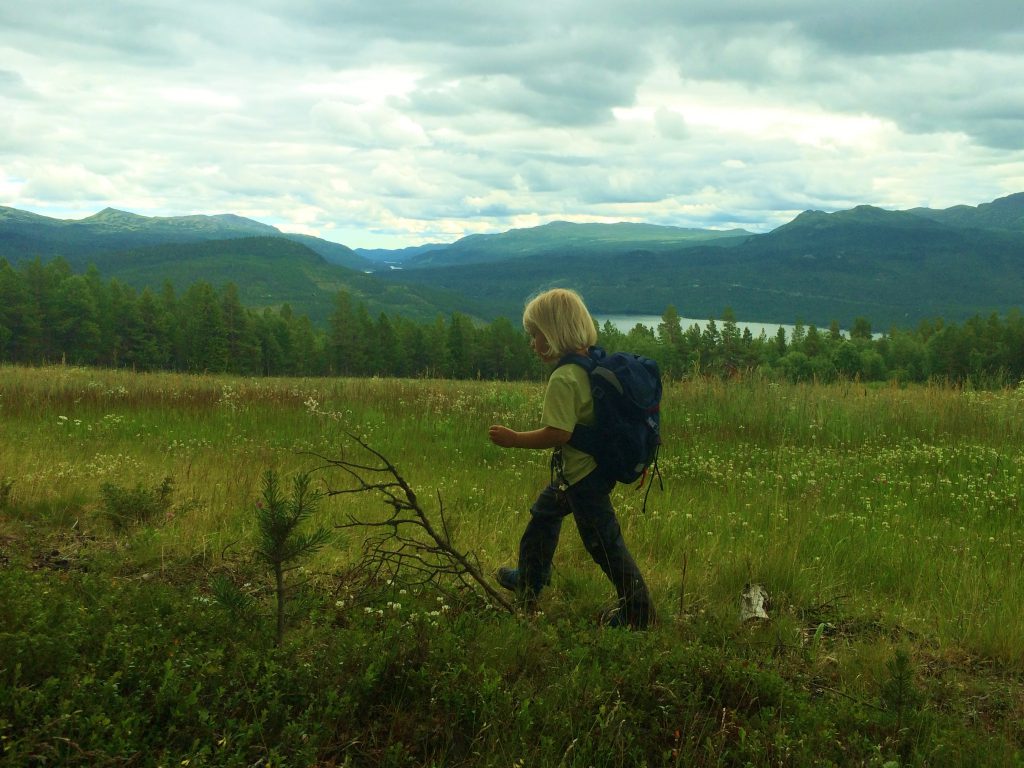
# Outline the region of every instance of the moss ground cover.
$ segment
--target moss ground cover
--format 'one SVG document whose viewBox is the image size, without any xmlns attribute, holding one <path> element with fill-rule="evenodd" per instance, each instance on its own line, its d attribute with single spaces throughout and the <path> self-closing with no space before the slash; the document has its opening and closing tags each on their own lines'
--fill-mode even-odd
<svg viewBox="0 0 1024 768">
<path fill-rule="evenodd" d="M 485 438 L 489 423 L 531 426 L 539 410 L 540 384 L 377 379 L 256 379 L 3 366 L 0 371 L 0 761 L 12 765 L 460 765 L 1020 765 L 1024 759 L 1024 628 L 1019 601 L 1024 592 L 1024 393 L 928 387 L 822 386 L 694 379 L 667 385 L 663 416 L 662 489 L 654 488 L 642 513 L 642 493 L 620 486 L 615 498 L 627 540 L 651 584 L 662 620 L 652 632 L 633 634 L 599 629 L 594 620 L 608 604 L 610 589 L 567 524 L 541 614 L 512 616 L 486 610 L 467 598 L 383 582 L 354 592 L 346 576 L 363 555 L 359 529 L 342 529 L 295 575 L 286 642 L 276 649 L 267 603 L 271 583 L 251 557 L 261 476 L 268 468 L 288 477 L 318 464 L 314 456 L 357 451 L 348 430 L 387 456 L 435 511 L 442 503 L 455 542 L 478 556 L 486 571 L 512 561 L 531 498 L 548 476 L 545 455 L 496 449 Z M 370 495 L 326 498 L 310 525 L 332 527 L 348 515 L 371 516 L 381 504 Z M 770 596 L 769 622 L 741 624 L 738 597 L 748 582 L 762 583 Z M 218 600 L 215 582 L 225 575 L 253 601 L 231 607 Z"/>
</svg>

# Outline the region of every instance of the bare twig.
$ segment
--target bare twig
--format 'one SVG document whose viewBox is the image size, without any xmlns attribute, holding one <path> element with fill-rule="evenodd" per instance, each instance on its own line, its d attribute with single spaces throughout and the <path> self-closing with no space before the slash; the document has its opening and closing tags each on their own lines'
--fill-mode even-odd
<svg viewBox="0 0 1024 768">
<path fill-rule="evenodd" d="M 453 544 L 442 500 L 438 494 L 437 527 L 431 520 L 414 491 L 392 462 L 358 436 L 346 431 L 346 435 L 374 458 L 376 463 L 363 463 L 343 458 L 331 458 L 315 452 L 306 453 L 323 462 L 312 471 L 340 470 L 352 483 L 351 487 L 336 488 L 329 485 L 323 495 L 334 496 L 364 493 L 378 493 L 390 510 L 385 518 L 378 520 L 366 520 L 349 515 L 347 522 L 335 526 L 340 529 L 362 528 L 374 532 L 363 543 L 362 571 L 365 579 L 376 581 L 386 578 L 411 586 L 428 586 L 443 592 L 462 589 L 482 597 L 487 603 L 511 613 L 515 611 L 514 605 L 491 585 L 482 574 L 478 558 L 472 553 L 464 553 Z"/>
</svg>

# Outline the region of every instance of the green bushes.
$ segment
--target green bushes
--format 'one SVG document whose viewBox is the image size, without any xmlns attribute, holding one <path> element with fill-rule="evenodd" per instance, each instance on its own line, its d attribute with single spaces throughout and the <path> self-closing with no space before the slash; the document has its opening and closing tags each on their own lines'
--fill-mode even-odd
<svg viewBox="0 0 1024 768">
<path fill-rule="evenodd" d="M 12 498 L 12 490 L 14 482 L 13 480 L 5 477 L 0 477 L 0 511 L 4 511 L 7 510 Z"/>
<path fill-rule="evenodd" d="M 791 660 L 716 650 L 669 627 L 646 633 L 614 632 L 564 621 L 529 621 L 449 604 L 442 612 L 432 594 L 406 595 L 399 609 L 385 584 L 362 609 L 339 607 L 322 594 L 317 613 L 276 649 L 262 635 L 232 622 L 227 612 L 192 586 L 145 581 L 115 581 L 99 574 L 32 572 L 10 568 L 0 571 L 4 600 L 0 636 L 0 763 L 7 765 L 111 766 L 116 765 L 314 765 L 744 765 L 1014 764 L 1014 746 L 993 736 L 964 738 L 956 712 L 922 714 L 929 705 L 905 655 L 891 659 L 877 688 L 877 702 L 827 694 Z"/>
<path fill-rule="evenodd" d="M 171 509 L 173 483 L 171 477 L 165 477 L 159 486 L 147 488 L 139 484 L 129 490 L 113 483 L 103 483 L 100 488 L 103 504 L 102 510 L 105 517 L 113 526 L 116 531 L 122 532 L 136 525 L 150 523 L 166 518 Z"/>
</svg>

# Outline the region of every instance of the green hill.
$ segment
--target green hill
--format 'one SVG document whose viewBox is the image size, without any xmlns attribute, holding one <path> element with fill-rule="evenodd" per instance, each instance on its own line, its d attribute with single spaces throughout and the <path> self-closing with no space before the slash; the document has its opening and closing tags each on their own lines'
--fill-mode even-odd
<svg viewBox="0 0 1024 768">
<path fill-rule="evenodd" d="M 921 208 L 910 209 L 910 213 L 951 225 L 974 228 L 1011 230 L 1019 232 L 1024 231 L 1024 193 L 1018 193 L 976 206 L 960 205 L 940 210 Z"/>
<path fill-rule="evenodd" d="M 64 220 L 51 218 L 12 208 L 0 207 L 0 256 L 13 263 L 40 256 L 44 258 L 60 256 L 76 267 L 84 266 L 92 255 L 148 246 L 255 237 L 277 237 L 301 243 L 332 263 L 354 269 L 365 270 L 372 266 L 371 262 L 345 246 L 308 235 L 283 233 L 274 227 L 232 214 L 167 217 L 148 217 L 108 208 L 82 220 Z"/>
<path fill-rule="evenodd" d="M 866 205 L 838 212 L 807 211 L 769 233 L 756 236 L 743 230 L 717 231 L 638 224 L 578 224 L 560 222 L 493 235 L 474 235 L 447 246 L 401 249 L 405 270 L 380 269 L 379 260 L 390 261 L 388 251 L 373 250 L 373 262 L 340 244 L 302 235 L 287 235 L 270 226 L 237 216 L 143 217 L 110 208 L 81 221 L 63 221 L 0 206 L 0 256 L 15 264 L 29 258 L 63 256 L 79 271 L 94 262 L 103 274 L 136 285 L 158 287 L 167 279 L 179 287 L 201 279 L 216 284 L 234 282 L 249 307 L 279 306 L 286 302 L 318 323 L 330 314 L 330 300 L 341 287 L 376 311 L 426 318 L 458 311 L 480 318 L 517 317 L 527 297 L 549 286 L 571 286 L 583 291 L 593 312 L 613 314 L 659 314 L 670 304 L 687 317 L 718 317 L 727 306 L 740 318 L 767 322 L 846 323 L 859 316 L 868 317 L 876 328 L 907 327 L 938 316 L 955 322 L 979 313 L 1006 311 L 1024 304 L 1024 196 L 1023 192 L 976 206 L 892 211 Z"/>
<path fill-rule="evenodd" d="M 138 289 L 148 287 L 158 289 L 167 281 L 179 292 L 200 279 L 218 287 L 230 282 L 238 286 L 240 301 L 249 308 L 278 308 L 287 303 L 295 313 L 307 315 L 315 324 L 322 324 L 329 318 L 337 291 L 346 290 L 355 301 L 365 303 L 371 314 L 401 315 L 420 320 L 432 320 L 438 315 L 457 310 L 473 315 L 475 308 L 471 303 L 448 291 L 428 287 L 387 284 L 362 272 L 331 264 L 302 244 L 278 237 L 255 237 L 193 243 L 150 246 L 109 254 L 96 254 L 90 260 L 104 277 L 117 279 Z"/>
<path fill-rule="evenodd" d="M 590 250 L 522 256 L 495 264 L 474 264 L 405 271 L 381 277 L 390 281 L 447 287 L 485 301 L 492 314 L 516 315 L 529 295 L 551 286 L 572 286 L 582 291 L 595 313 L 660 314 L 670 303 L 688 317 L 717 317 L 729 305 L 739 317 L 781 323 L 802 321 L 826 326 L 833 318 L 845 323 L 858 316 L 868 317 L 878 327 L 917 325 L 920 320 L 939 316 L 952 320 L 1021 306 L 1024 301 L 1024 232 L 1002 228 L 982 229 L 950 225 L 918 214 L 863 206 L 839 213 L 806 212 L 769 234 L 750 236 L 734 247 L 701 246 L 635 250 L 603 254 Z"/>
<path fill-rule="evenodd" d="M 442 267 L 475 263 L 496 263 L 508 260 L 548 254 L 584 253 L 594 256 L 609 255 L 639 249 L 662 251 L 714 242 L 721 245 L 733 245 L 741 242 L 752 234 L 744 230 L 721 231 L 701 229 L 692 229 L 636 223 L 621 223 L 609 224 L 589 223 L 581 224 L 558 221 L 532 228 L 516 229 L 500 234 L 468 236 L 447 247 L 435 248 L 412 256 L 403 263 L 408 268 Z"/>
</svg>

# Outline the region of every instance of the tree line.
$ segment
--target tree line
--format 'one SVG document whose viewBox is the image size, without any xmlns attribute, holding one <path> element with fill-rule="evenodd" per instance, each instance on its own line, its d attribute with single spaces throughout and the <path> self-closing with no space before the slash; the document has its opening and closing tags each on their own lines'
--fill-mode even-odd
<svg viewBox="0 0 1024 768">
<path fill-rule="evenodd" d="M 199 280 L 180 294 L 167 282 L 160 291 L 134 289 L 115 279 L 103 280 L 95 267 L 76 275 L 64 260 L 24 262 L 16 269 L 0 258 L 0 361 L 24 364 L 62 363 L 152 371 L 287 376 L 379 376 L 503 379 L 538 379 L 545 373 L 517 323 L 501 317 L 485 325 L 457 312 L 427 324 L 381 313 L 375 316 L 343 290 L 338 293 L 326 328 L 316 328 L 306 316 L 293 313 L 289 306 L 258 311 L 241 306 L 237 287 L 230 283 L 218 288 Z M 628 350 L 655 358 L 670 379 L 693 375 L 735 376 L 754 373 L 792 381 L 841 380 L 921 382 L 935 379 L 978 386 L 1000 386 L 1024 381 L 1024 319 L 1019 310 L 970 319 L 960 325 L 937 319 L 923 322 L 915 329 L 875 334 L 868 319 L 858 317 L 846 334 L 834 320 L 826 330 L 798 322 L 792 331 L 754 337 L 748 329 L 741 330 L 728 307 L 720 319 L 684 328 L 675 307 L 667 307 L 656 329 L 639 324 L 625 333 L 606 322 L 600 329 L 600 344 L 611 350 Z"/>
<path fill-rule="evenodd" d="M 868 318 L 856 317 L 849 332 L 843 332 L 835 319 L 826 330 L 798 321 L 789 335 L 781 327 L 773 337 L 762 334 L 754 338 L 749 329 L 739 329 L 733 311 L 727 307 L 719 323 L 712 319 L 704 327 L 695 324 L 683 330 L 675 307 L 668 307 L 656 330 L 633 328 L 625 341 L 640 350 L 656 350 L 663 368 L 674 376 L 703 372 L 717 375 L 732 376 L 755 371 L 778 379 L 828 382 L 841 380 L 916 382 L 939 381 L 985 387 L 1016 385 L 1024 381 L 1024 318 L 1017 308 L 1005 314 L 976 315 L 960 325 L 937 318 L 923 321 L 914 329 L 893 328 L 882 334 L 875 333 Z"/>
</svg>

